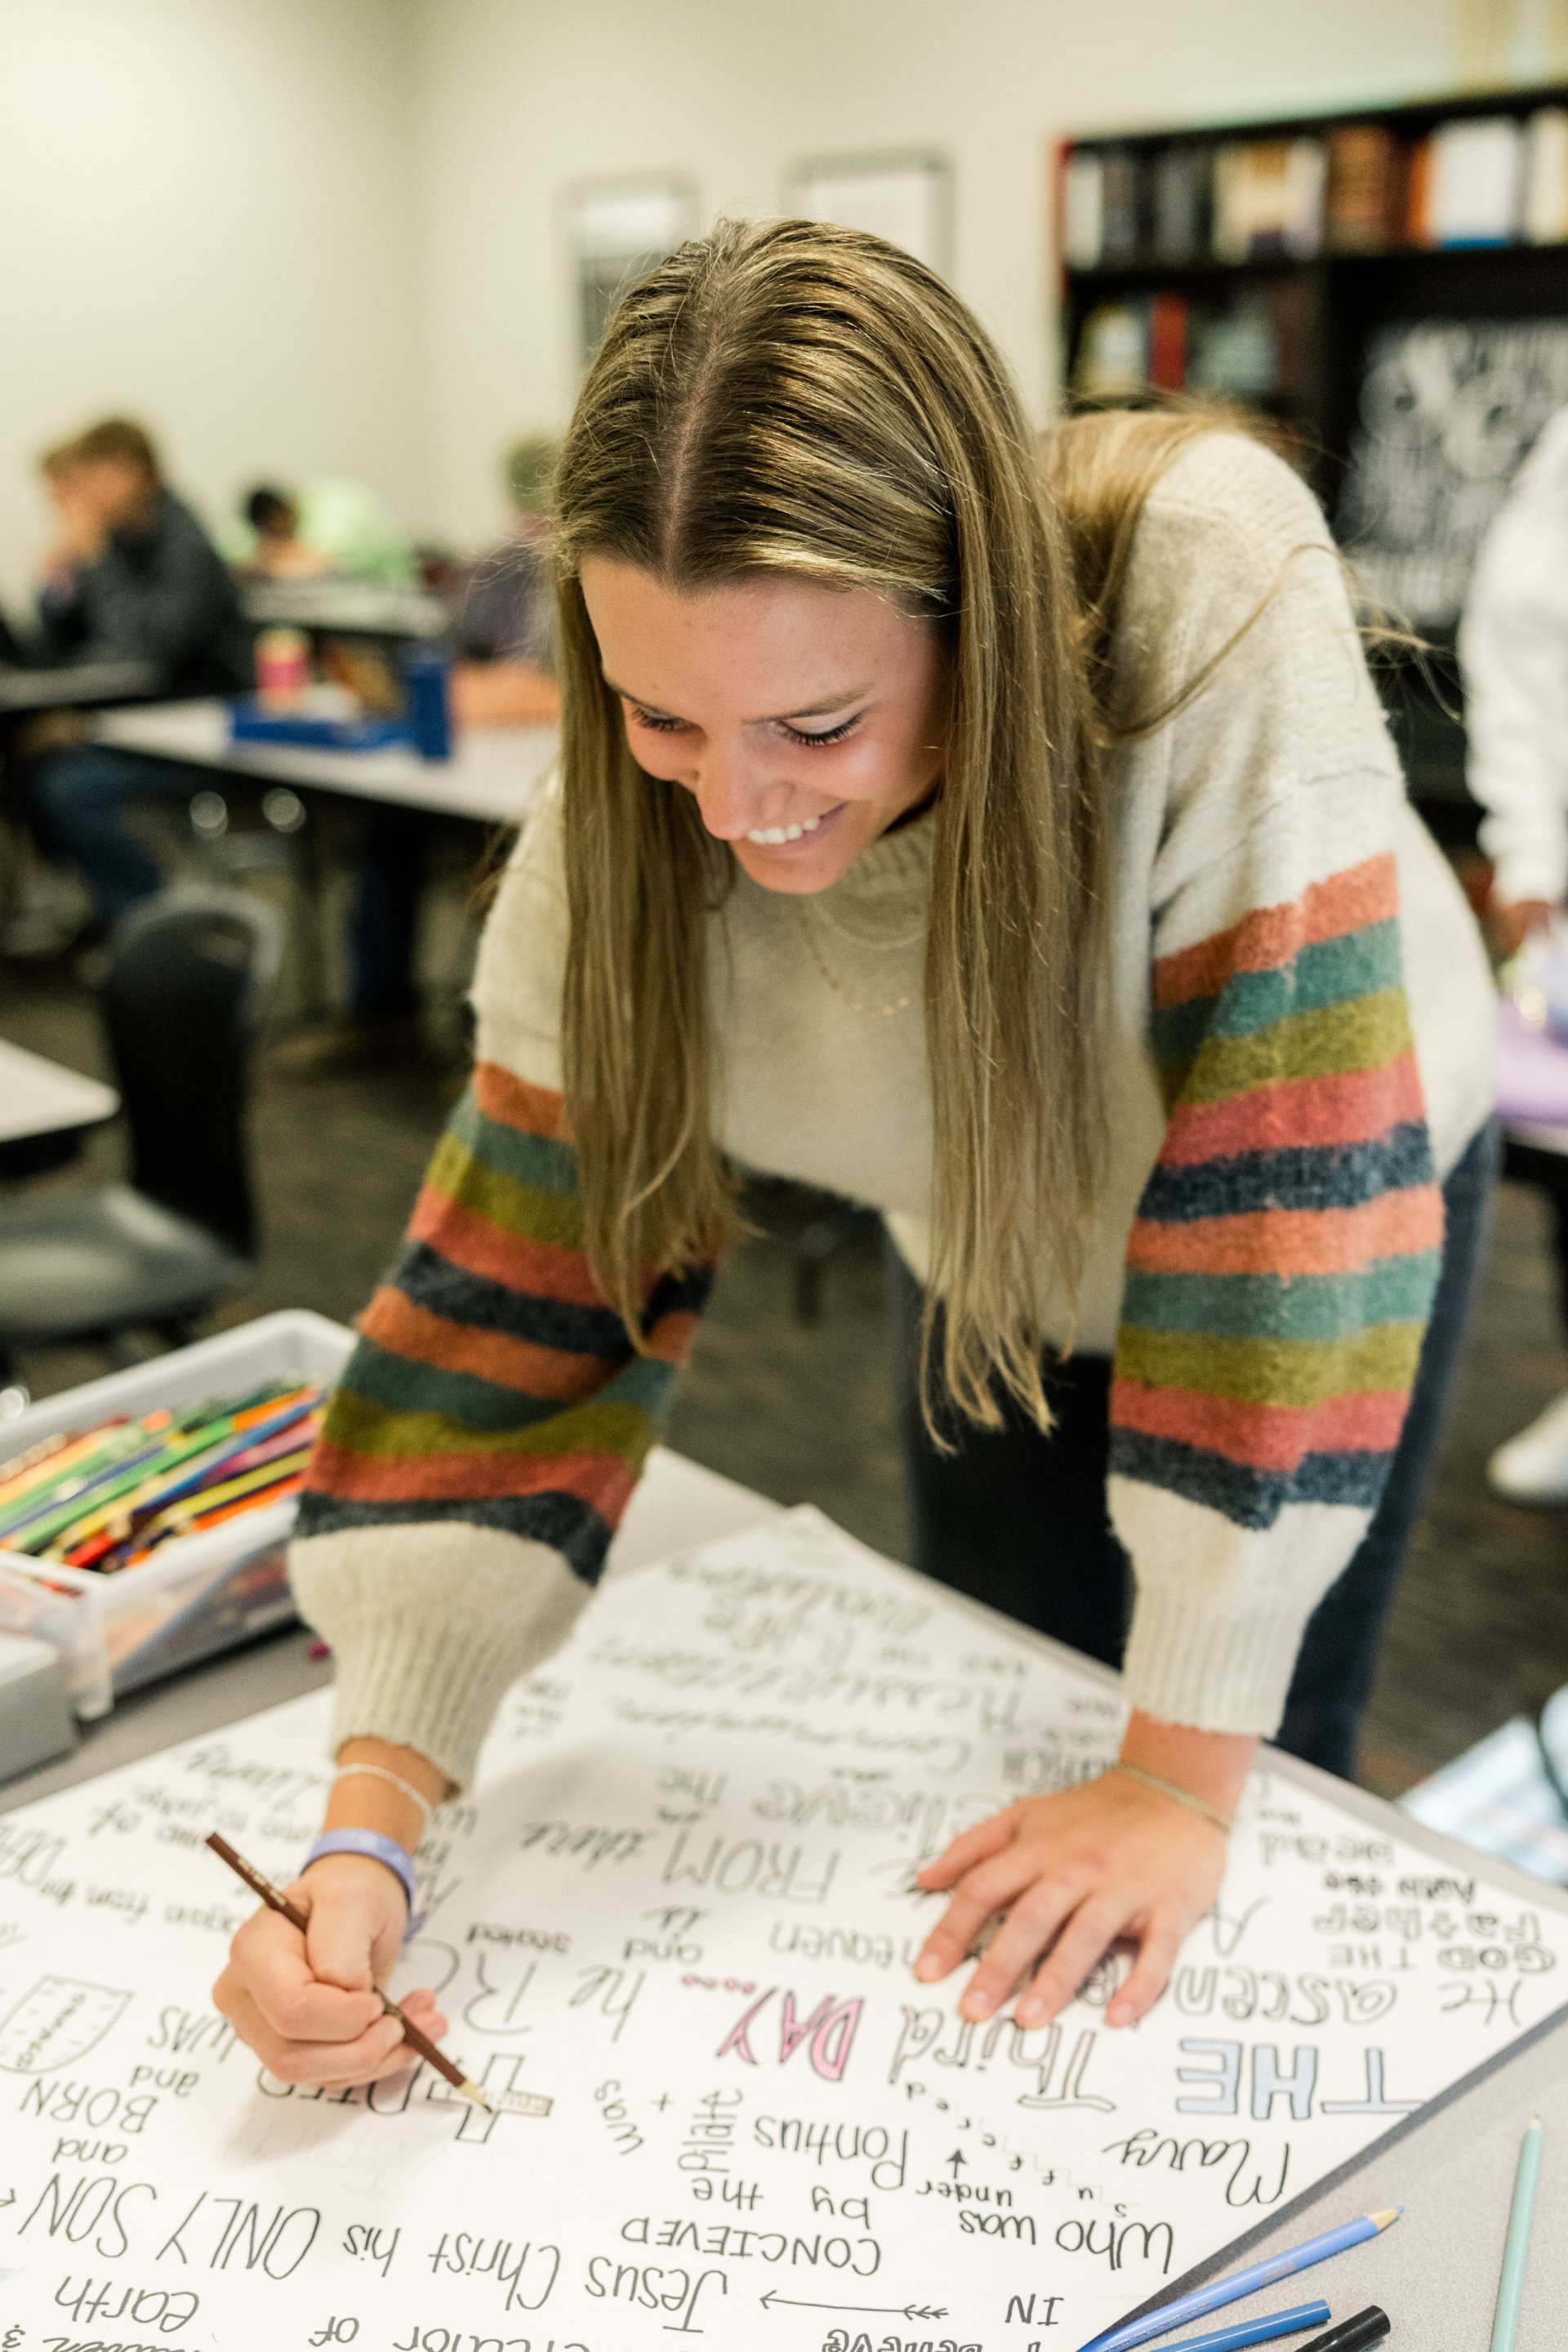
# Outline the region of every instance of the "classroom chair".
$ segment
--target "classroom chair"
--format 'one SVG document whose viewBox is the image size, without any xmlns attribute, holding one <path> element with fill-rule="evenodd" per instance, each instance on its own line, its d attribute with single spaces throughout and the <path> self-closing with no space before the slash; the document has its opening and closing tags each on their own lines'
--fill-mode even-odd
<svg viewBox="0 0 1568 2352">
<path fill-rule="evenodd" d="M 251 1048 L 281 960 L 281 925 L 270 907 L 242 893 L 178 885 L 131 910 L 113 933 L 101 1005 L 130 1134 L 132 1181 L 86 1191 L 63 1191 L 0 1212 L 0 1384 L 21 1386 L 14 1360 L 22 1349 L 86 1343 L 101 1347 L 115 1362 L 135 1361 L 146 1351 L 138 1336 L 150 1330 L 168 1345 L 183 1344 L 218 1301 L 253 1282 L 257 1234 L 244 1124 Z"/>
</svg>

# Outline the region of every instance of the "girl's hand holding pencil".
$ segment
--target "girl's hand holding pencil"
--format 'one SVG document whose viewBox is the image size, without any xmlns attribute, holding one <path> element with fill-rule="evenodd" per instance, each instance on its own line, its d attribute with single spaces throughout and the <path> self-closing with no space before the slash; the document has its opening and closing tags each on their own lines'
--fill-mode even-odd
<svg viewBox="0 0 1568 2352">
<path fill-rule="evenodd" d="M 280 2081 L 342 2090 L 401 2072 L 412 2063 L 400 2020 L 384 2012 L 380 1993 L 396 1962 L 408 1923 L 407 1899 L 394 1872 L 380 1860 L 339 1853 L 315 1860 L 283 1893 L 307 1921 L 303 1932 L 271 1908 L 263 1907 L 237 1932 L 214 1995 L 216 2004 L 269 2071 Z M 426 1824 L 421 1804 L 399 1790 L 406 1782 L 432 1807 L 446 1795 L 445 1777 L 416 1752 L 365 1738 L 346 1743 L 326 1815 L 328 1829 L 360 1828 L 392 1839 L 412 1855 Z M 449 2030 L 433 1992 L 417 1990 L 399 1996 L 399 2007 L 421 2032 L 438 2042 Z M 346 1768 L 358 1763 L 374 1769 L 347 1778 Z"/>
</svg>

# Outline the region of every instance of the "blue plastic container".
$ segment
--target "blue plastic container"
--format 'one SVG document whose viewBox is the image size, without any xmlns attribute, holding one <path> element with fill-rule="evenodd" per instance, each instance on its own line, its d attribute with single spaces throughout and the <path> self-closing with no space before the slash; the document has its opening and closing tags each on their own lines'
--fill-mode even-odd
<svg viewBox="0 0 1568 2352">
<path fill-rule="evenodd" d="M 408 730 L 403 719 L 362 717 L 347 719 L 266 710 L 253 698 L 238 698 L 230 704 L 230 737 L 232 741 L 346 751 L 373 751 L 407 742 Z"/>
</svg>

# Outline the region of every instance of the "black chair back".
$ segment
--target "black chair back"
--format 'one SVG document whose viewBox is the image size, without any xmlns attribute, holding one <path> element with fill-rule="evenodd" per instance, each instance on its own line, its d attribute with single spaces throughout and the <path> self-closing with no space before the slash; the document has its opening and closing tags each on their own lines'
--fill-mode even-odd
<svg viewBox="0 0 1568 2352">
<path fill-rule="evenodd" d="M 281 959 L 281 926 L 270 907 L 247 895 L 207 887 L 178 886 L 131 910 L 114 932 L 102 1007 L 132 1139 L 133 1185 L 162 1205 L 199 1223 L 245 1257 L 254 1255 L 257 1234 L 245 1127 L 250 1052 Z"/>
</svg>

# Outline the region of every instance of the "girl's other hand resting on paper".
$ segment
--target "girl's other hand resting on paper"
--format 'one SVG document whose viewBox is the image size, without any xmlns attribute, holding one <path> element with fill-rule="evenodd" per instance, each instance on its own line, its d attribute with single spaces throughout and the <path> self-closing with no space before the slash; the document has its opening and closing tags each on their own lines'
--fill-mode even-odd
<svg viewBox="0 0 1568 2352">
<path fill-rule="evenodd" d="M 1014 2016 L 1026 2028 L 1046 2023 L 1065 2007 L 1107 1951 L 1121 1939 L 1138 1945 L 1135 1965 L 1105 2012 L 1110 2026 L 1132 2024 L 1152 2007 L 1165 1985 L 1181 1943 L 1215 1899 L 1228 1848 L 1221 1829 L 1173 1798 L 1114 1772 L 1061 1793 L 1026 1798 L 963 1833 L 918 1875 L 922 1889 L 952 1897 L 915 1965 L 915 1975 L 927 1983 L 947 1977 L 969 1957 L 988 1920 L 1005 1914 L 961 2000 L 961 2014 L 976 2021 L 990 2018 L 1019 1987 Z M 1190 1792 L 1227 1816 L 1233 1813 L 1258 1743 L 1249 1737 L 1201 1733 L 1133 1716 L 1121 1758 Z"/>
<path fill-rule="evenodd" d="M 271 1908 L 259 1908 L 237 1932 L 214 1993 L 216 2006 L 279 2081 L 338 2089 L 373 2082 L 415 2063 L 397 2020 L 385 2015 L 376 1990 L 392 1975 L 406 1927 L 406 1902 L 398 1878 L 378 1860 L 336 1853 L 315 1862 L 284 1892 L 310 1921 L 304 1936 Z M 360 1826 L 395 1838 L 412 1853 L 425 1824 L 416 1806 L 385 1782 L 363 1776 L 336 1783 L 327 1814 L 328 1827 Z M 368 1739 L 351 1743 L 341 1760 L 378 1761 L 427 1791 L 433 1803 L 446 1792 L 445 1777 L 415 1752 Z M 448 2031 L 433 1992 L 417 1990 L 398 1997 L 411 2022 L 437 2041 Z"/>
</svg>

